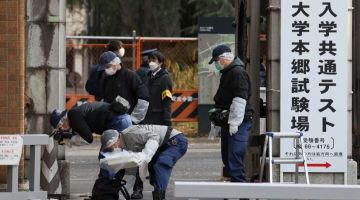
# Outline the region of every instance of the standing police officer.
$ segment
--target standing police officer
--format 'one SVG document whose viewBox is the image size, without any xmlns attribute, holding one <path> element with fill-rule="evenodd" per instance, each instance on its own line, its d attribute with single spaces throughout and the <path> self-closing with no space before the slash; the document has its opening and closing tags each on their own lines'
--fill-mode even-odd
<svg viewBox="0 0 360 200">
<path fill-rule="evenodd" d="M 131 118 L 133 123 L 136 124 L 140 123 L 145 117 L 148 108 L 149 102 L 149 93 L 147 89 L 145 84 L 143 84 L 140 78 L 136 73 L 121 65 L 121 61 L 114 52 L 110 51 L 106 51 L 101 55 L 100 60 L 105 60 L 111 62 L 103 62 L 107 64 L 98 65 L 98 70 L 105 70 L 106 77 L 104 78 L 103 85 L 103 101 L 110 103 L 114 101 L 117 96 L 120 96 L 127 100 L 130 104 L 130 108 L 128 112 L 131 113 Z"/>
<path fill-rule="evenodd" d="M 150 124 L 171 126 L 171 115 L 172 93 L 172 81 L 170 75 L 164 67 L 164 62 L 165 58 L 162 53 L 158 51 L 153 51 L 149 56 L 149 67 L 150 71 L 148 77 L 147 87 L 149 91 L 150 97 L 149 108 L 146 116 L 142 124 Z"/>
<path fill-rule="evenodd" d="M 149 65 L 150 59 L 149 61 L 149 57 L 153 52 L 157 51 L 156 47 L 155 49 L 151 49 L 145 50 L 141 52 L 142 60 L 142 62 L 139 69 L 136 72 L 137 74 L 141 79 L 144 84 L 146 84 L 148 79 L 148 75 L 150 71 Z"/>
<path fill-rule="evenodd" d="M 171 115 L 172 93 L 172 81 L 169 74 L 165 68 L 163 67 L 165 58 L 162 53 L 156 50 L 147 50 L 148 55 L 148 59 L 149 71 L 147 75 L 146 84 L 149 91 L 150 96 L 149 107 L 145 118 L 142 122 L 142 124 L 146 124 L 161 125 L 171 126 Z M 143 197 L 142 190 L 143 192 L 143 184 L 137 172 L 135 183 L 133 189 L 133 193 L 131 196 L 132 199 L 142 199 Z"/>
<path fill-rule="evenodd" d="M 250 80 L 248 75 L 244 68 L 244 64 L 239 58 L 234 56 L 229 47 L 223 45 L 219 45 L 213 50 L 211 59 L 208 64 L 215 62 L 216 69 L 220 70 L 221 76 L 219 87 L 214 97 L 215 107 L 229 112 L 227 123 L 221 127 L 221 148 L 222 160 L 226 170 L 230 176 L 230 182 L 246 182 L 245 171 L 245 156 L 247 151 L 249 131 L 250 131 L 252 124 L 252 110 L 249 101 L 251 95 L 250 88 Z"/>
</svg>

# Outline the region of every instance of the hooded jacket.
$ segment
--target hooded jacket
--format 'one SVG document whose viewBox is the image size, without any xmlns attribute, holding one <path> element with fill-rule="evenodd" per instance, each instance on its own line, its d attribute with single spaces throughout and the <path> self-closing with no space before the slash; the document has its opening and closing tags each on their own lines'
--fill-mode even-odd
<svg viewBox="0 0 360 200">
<path fill-rule="evenodd" d="M 162 144 L 165 138 L 166 133 L 169 126 L 153 125 L 134 125 L 124 130 L 120 134 L 120 148 L 131 151 L 136 152 L 143 152 L 146 158 L 145 159 L 148 164 L 157 150 Z M 179 130 L 173 129 L 170 134 L 169 139 L 181 133 Z"/>
<path fill-rule="evenodd" d="M 245 70 L 243 62 L 236 56 L 233 61 L 229 66 L 225 68 L 220 71 L 221 75 L 219 87 L 214 97 L 215 107 L 220 108 L 225 110 L 229 110 L 232 101 L 235 97 L 239 97 L 247 101 L 246 107 L 246 111 L 252 110 L 249 101 L 251 94 L 251 84 L 249 76 Z"/>
</svg>

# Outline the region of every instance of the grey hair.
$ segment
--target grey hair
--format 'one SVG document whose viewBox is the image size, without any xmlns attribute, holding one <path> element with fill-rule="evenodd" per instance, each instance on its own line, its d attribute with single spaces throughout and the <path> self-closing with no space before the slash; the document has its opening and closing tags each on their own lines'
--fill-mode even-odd
<svg viewBox="0 0 360 200">
<path fill-rule="evenodd" d="M 233 53 L 231 52 L 225 52 L 222 54 L 218 56 L 221 57 L 222 57 L 227 60 L 231 60 L 231 62 L 234 58 L 235 57 Z"/>
</svg>

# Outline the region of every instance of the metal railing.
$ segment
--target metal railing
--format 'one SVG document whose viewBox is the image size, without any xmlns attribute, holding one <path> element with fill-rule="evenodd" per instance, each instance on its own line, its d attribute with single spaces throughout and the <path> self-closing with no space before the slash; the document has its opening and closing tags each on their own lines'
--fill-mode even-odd
<svg viewBox="0 0 360 200">
<path fill-rule="evenodd" d="M 84 89 L 84 85 L 89 75 L 91 65 L 98 63 L 100 55 L 105 51 L 106 45 L 110 40 L 117 40 L 122 41 L 125 51 L 125 55 L 121 60 L 124 65 L 125 66 L 134 70 L 138 69 L 142 61 L 141 52 L 143 50 L 156 48 L 164 54 L 167 70 L 171 72 L 174 84 L 174 88 L 181 89 L 193 89 L 197 88 L 197 63 L 197 38 L 163 37 L 141 37 L 137 36 L 133 37 L 94 36 L 93 36 L 66 36 L 66 66 L 68 71 L 67 86 L 68 93 L 73 93 L 76 89 L 78 93 L 85 93 Z M 78 82 L 76 84 L 72 84 L 69 80 L 70 76 L 77 77 Z M 181 80 L 178 76 L 182 76 Z"/>
<path fill-rule="evenodd" d="M 360 196 L 360 186 L 356 185 L 340 185 L 318 184 L 280 184 L 258 183 L 234 183 L 212 182 L 175 182 L 174 197 L 199 198 L 221 198 L 219 199 L 228 198 L 237 198 L 235 199 L 244 198 L 278 199 L 307 199 L 330 200 L 358 200 Z"/>
<path fill-rule="evenodd" d="M 18 191 L 18 171 L 19 165 L 8 165 L 7 170 L 7 192 L 0 192 L 0 199 L 15 200 L 43 199 L 43 200 L 47 199 L 47 191 L 40 191 L 40 173 L 41 167 L 40 169 L 41 157 L 41 146 L 49 143 L 49 136 L 44 134 L 30 134 L 26 135 L 21 135 L 23 139 L 23 145 L 27 145 L 30 146 L 30 166 L 29 187 L 29 191 Z"/>
</svg>

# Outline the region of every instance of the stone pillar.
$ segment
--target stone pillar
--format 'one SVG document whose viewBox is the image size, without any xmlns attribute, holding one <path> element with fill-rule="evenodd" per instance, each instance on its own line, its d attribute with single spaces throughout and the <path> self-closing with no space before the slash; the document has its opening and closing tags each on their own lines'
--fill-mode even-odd
<svg viewBox="0 0 360 200">
<path fill-rule="evenodd" d="M 24 26 L 25 28 L 24 17 L 25 9 L 23 0 L 5 0 L 0 2 L 0 79 L 0 134 L 24 134 L 24 71 L 25 67 L 24 56 Z M 23 183 L 24 165 L 23 159 L 21 159 L 19 169 L 19 183 Z M 0 183 L 6 183 L 6 167 L 0 167 Z"/>
<path fill-rule="evenodd" d="M 26 22 L 27 30 L 27 44 L 26 48 L 27 52 L 26 59 L 26 80 L 27 84 L 26 93 L 29 98 L 29 109 L 26 116 L 27 122 L 27 133 L 50 133 L 52 129 L 49 123 L 49 114 L 55 109 L 65 109 L 65 93 L 66 89 L 65 84 L 66 79 L 65 36 L 65 12 L 66 0 L 27 0 Z M 59 151 L 64 151 L 64 148 L 59 148 Z M 62 179 L 69 179 L 69 177 L 62 177 Z"/>
</svg>

